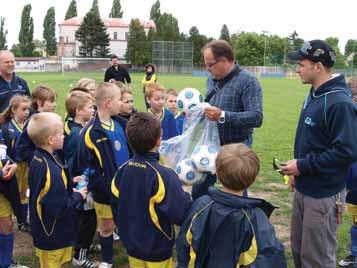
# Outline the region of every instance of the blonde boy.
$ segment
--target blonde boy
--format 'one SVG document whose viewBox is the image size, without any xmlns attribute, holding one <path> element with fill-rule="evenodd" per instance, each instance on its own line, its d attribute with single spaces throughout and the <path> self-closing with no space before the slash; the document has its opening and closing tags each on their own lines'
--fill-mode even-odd
<svg viewBox="0 0 357 268">
<path fill-rule="evenodd" d="M 60 267 L 71 259 L 72 249 L 75 236 L 75 224 L 74 219 L 75 207 L 80 205 L 86 197 L 87 190 L 85 188 L 80 190 L 72 189 L 72 183 L 68 178 L 63 165 L 54 154 L 55 151 L 63 148 L 63 124 L 60 117 L 57 114 L 45 112 L 36 114 L 32 116 L 28 125 L 28 134 L 30 138 L 36 146 L 33 159 L 29 167 L 30 209 L 31 231 L 34 245 L 36 250 L 36 254 L 39 258 L 41 268 L 56 268 Z M 72 181 L 77 182 L 80 177 L 75 177 Z"/>
<path fill-rule="evenodd" d="M 95 170 L 95 174 L 89 181 L 88 190 L 93 193 L 94 203 L 99 225 L 100 233 L 101 254 L 102 260 L 100 268 L 112 267 L 113 249 L 113 232 L 115 227 L 112 212 L 110 207 L 111 189 L 111 182 L 118 167 L 129 159 L 129 150 L 125 133 L 125 120 L 115 116 L 119 114 L 121 102 L 121 96 L 120 89 L 113 83 L 103 82 L 97 88 L 95 94 L 95 100 L 97 107 L 97 112 L 93 120 L 88 123 L 81 132 L 78 151 L 77 165 L 82 173 L 87 168 Z"/>
</svg>

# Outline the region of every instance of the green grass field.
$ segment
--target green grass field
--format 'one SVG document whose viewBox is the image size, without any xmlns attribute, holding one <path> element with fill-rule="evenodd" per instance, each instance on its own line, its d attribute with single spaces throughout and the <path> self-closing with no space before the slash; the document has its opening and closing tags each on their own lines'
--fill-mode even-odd
<svg viewBox="0 0 357 268">
<path fill-rule="evenodd" d="M 255 131 L 253 148 L 258 154 L 261 160 L 261 169 L 259 177 L 251 189 L 251 195 L 264 198 L 281 208 L 275 211 L 272 221 L 279 237 L 286 246 L 286 253 L 289 263 L 289 267 L 293 267 L 290 250 L 289 235 L 291 204 L 292 195 L 287 186 L 283 184 L 282 177 L 272 169 L 272 159 L 275 157 L 281 160 L 287 160 L 293 158 L 293 149 L 295 130 L 302 103 L 305 97 L 308 87 L 301 84 L 300 80 L 292 79 L 260 79 L 263 90 L 264 100 L 264 119 L 263 126 Z M 22 73 L 21 76 L 26 79 L 31 89 L 40 84 L 48 85 L 54 88 L 58 93 L 57 112 L 63 116 L 65 112 L 64 105 L 64 99 L 69 89 L 75 85 L 76 81 L 83 77 L 88 77 L 96 79 L 99 83 L 103 78 L 103 74 L 99 73 L 66 73 L 65 75 L 49 73 Z M 179 90 L 186 87 L 193 87 L 205 92 L 205 77 L 193 77 L 189 75 L 159 75 L 157 80 L 167 88 L 173 87 Z M 349 228 L 351 219 L 344 215 L 344 223 L 340 226 L 338 240 L 339 238 L 338 259 L 349 253 Z M 142 74 L 132 74 L 133 83 L 132 86 L 134 93 L 135 106 L 140 110 L 144 110 L 144 104 L 141 84 Z M 123 249 L 116 247 L 116 264 L 121 264 L 116 267 L 126 267 L 126 258 Z M 37 262 L 31 257 L 18 257 L 31 265 Z"/>
</svg>

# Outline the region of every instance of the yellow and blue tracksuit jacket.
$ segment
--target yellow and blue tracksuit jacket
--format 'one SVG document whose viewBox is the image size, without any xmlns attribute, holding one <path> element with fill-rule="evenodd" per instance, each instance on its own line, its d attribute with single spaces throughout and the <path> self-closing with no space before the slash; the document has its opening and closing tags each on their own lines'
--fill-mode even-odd
<svg viewBox="0 0 357 268">
<path fill-rule="evenodd" d="M 163 112 L 161 118 L 160 117 L 162 132 L 162 140 L 166 140 L 176 136 L 178 135 L 176 127 L 176 121 L 174 116 L 172 112 L 169 110 L 165 108 L 164 107 Z M 149 113 L 153 113 L 151 109 L 149 107 L 148 111 Z"/>
<path fill-rule="evenodd" d="M 190 196 L 182 190 L 181 184 L 176 174 L 172 169 L 162 166 L 158 161 L 159 157 L 159 153 L 147 153 L 143 155 L 137 154 L 120 167 L 112 183 L 112 209 L 115 222 L 122 242 L 127 250 L 129 256 L 146 261 L 157 262 L 166 260 L 171 257 L 175 239 L 174 230 L 174 224 L 181 225 L 191 204 Z"/>
<path fill-rule="evenodd" d="M 19 162 L 26 161 L 29 165 L 31 161 L 36 147 L 30 138 L 27 131 L 27 126 L 29 122 L 31 117 L 29 117 L 27 121 L 26 121 L 21 134 L 17 140 L 16 139 L 14 150 L 14 161 Z M 35 111 L 33 114 L 38 112 Z"/>
<path fill-rule="evenodd" d="M 283 245 L 277 240 L 274 230 L 268 219 L 274 208 L 272 205 L 261 199 L 242 197 L 226 193 L 212 187 L 209 190 L 208 195 L 202 197 L 196 200 L 192 207 L 189 215 L 183 224 L 179 233 L 176 244 L 177 254 L 178 268 L 225 268 L 242 267 L 240 266 L 255 268 L 287 268 Z"/>
<path fill-rule="evenodd" d="M 16 141 L 18 140 L 23 130 L 21 126 L 16 123 L 14 119 L 12 119 L 5 122 L 2 126 L 1 124 L 3 142 L 7 147 L 7 154 L 11 159 L 15 159 L 15 154 L 14 150 Z"/>
<path fill-rule="evenodd" d="M 20 211 L 20 197 L 17 180 L 15 175 L 9 180 L 3 180 L 2 177 L 3 175 L 2 168 L 6 163 L 9 160 L 1 160 L 0 163 L 0 193 L 4 195 L 4 196 L 9 202 L 14 213 L 16 217 L 19 217 L 21 212 Z"/>
<path fill-rule="evenodd" d="M 73 245 L 75 240 L 75 208 L 81 205 L 83 201 L 81 194 L 72 192 L 73 185 L 69 179 L 63 166 L 53 155 L 44 150 L 37 148 L 34 153 L 34 157 L 30 164 L 29 173 L 30 201 L 29 205 L 30 209 L 30 215 L 31 231 L 35 247 L 44 250 L 54 250 L 64 248 Z"/>
<path fill-rule="evenodd" d="M 82 174 L 86 168 L 89 168 L 95 170 L 95 174 L 89 179 L 88 187 L 88 191 L 92 192 L 94 200 L 99 203 L 110 205 L 111 191 L 111 182 L 118 168 L 115 162 L 115 157 L 112 145 L 105 131 L 102 127 L 97 113 L 94 118 L 83 128 L 80 134 L 79 146 L 77 151 L 76 170 L 76 174 Z M 125 132 L 125 124 L 126 120 L 113 116 L 112 119 L 118 122 L 122 127 Z M 129 150 L 131 149 L 127 144 Z"/>
<path fill-rule="evenodd" d="M 185 118 L 185 116 L 183 112 L 179 112 L 175 115 L 174 116 L 176 124 L 176 127 L 177 135 L 181 135 L 183 131 L 183 126 Z"/>
</svg>

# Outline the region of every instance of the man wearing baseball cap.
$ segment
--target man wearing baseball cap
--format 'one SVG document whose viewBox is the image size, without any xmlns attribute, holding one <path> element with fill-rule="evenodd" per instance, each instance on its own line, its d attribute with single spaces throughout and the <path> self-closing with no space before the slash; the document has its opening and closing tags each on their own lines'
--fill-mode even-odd
<svg viewBox="0 0 357 268">
<path fill-rule="evenodd" d="M 311 88 L 308 93 L 302 108 L 296 132 L 294 152 L 294 159 L 287 161 L 281 170 L 286 174 L 291 176 L 290 182 L 291 188 L 296 190 L 294 195 L 291 226 L 291 244 L 295 267 L 312 268 L 336 268 L 337 228 L 341 218 L 342 208 L 341 202 L 344 198 L 345 178 L 349 167 L 357 158 L 357 137 L 354 133 L 357 128 L 357 115 L 351 97 L 351 93 L 346 83 L 344 76 L 339 74 L 333 74 L 332 69 L 336 59 L 335 51 L 323 40 L 312 40 L 304 44 L 301 49 L 288 55 L 290 59 L 297 61 L 296 71 L 304 84 L 311 84 Z"/>
</svg>

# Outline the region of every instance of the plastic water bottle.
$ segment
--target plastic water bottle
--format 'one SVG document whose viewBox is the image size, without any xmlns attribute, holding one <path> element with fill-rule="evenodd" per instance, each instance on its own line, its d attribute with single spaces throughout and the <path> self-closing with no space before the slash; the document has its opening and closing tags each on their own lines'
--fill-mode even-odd
<svg viewBox="0 0 357 268">
<path fill-rule="evenodd" d="M 76 189 L 79 190 L 87 187 L 89 181 L 89 177 L 93 175 L 94 171 L 88 168 L 87 169 L 86 168 L 81 176 L 81 180 L 77 183 Z"/>
</svg>

